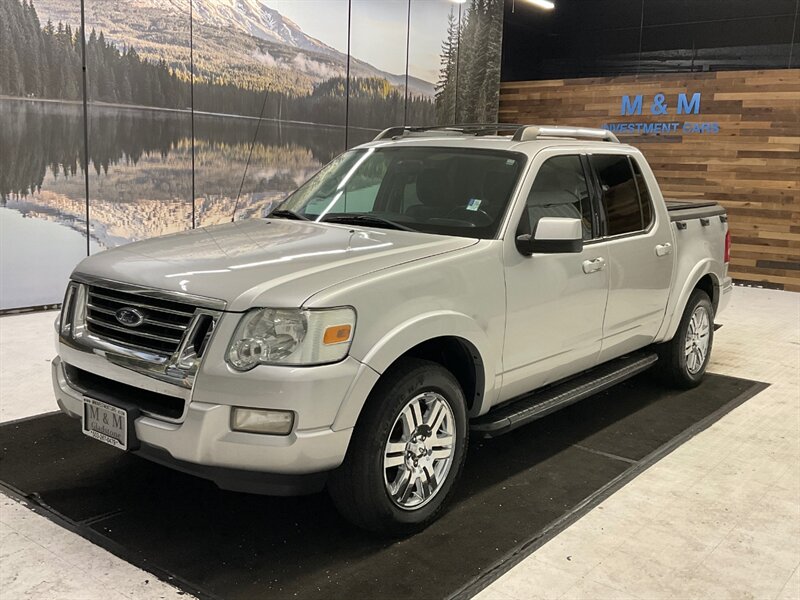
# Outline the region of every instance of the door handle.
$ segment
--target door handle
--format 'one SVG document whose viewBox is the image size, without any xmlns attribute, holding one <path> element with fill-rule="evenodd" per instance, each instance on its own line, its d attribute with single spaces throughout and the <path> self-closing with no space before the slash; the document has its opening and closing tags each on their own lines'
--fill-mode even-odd
<svg viewBox="0 0 800 600">
<path fill-rule="evenodd" d="M 666 243 L 659 245 L 655 246 L 655 251 L 657 256 L 660 257 L 671 254 L 672 252 L 672 247 L 671 243 Z"/>
<path fill-rule="evenodd" d="M 587 260 L 583 261 L 582 266 L 584 273 L 589 274 L 595 272 L 600 271 L 604 269 L 606 265 L 606 261 L 603 257 L 599 257 L 592 260 Z"/>
</svg>

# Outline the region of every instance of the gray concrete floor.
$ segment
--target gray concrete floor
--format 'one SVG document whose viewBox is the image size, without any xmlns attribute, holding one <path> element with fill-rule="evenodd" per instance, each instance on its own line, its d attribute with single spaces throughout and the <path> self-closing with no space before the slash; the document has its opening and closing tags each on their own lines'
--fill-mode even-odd
<svg viewBox="0 0 800 600">
<path fill-rule="evenodd" d="M 716 320 L 726 326 L 717 333 L 710 371 L 768 382 L 770 387 L 673 452 L 531 555 L 479 595 L 480 600 L 656 598 L 746 598 L 796 600 L 800 597 L 800 294 L 737 287 L 731 307 Z M 4 598 L 188 598 L 174 588 L 31 511 L 14 500 L 0 494 L 0 596 Z M 55 312 L 0 317 L 0 422 L 56 410 L 49 379 Z"/>
</svg>

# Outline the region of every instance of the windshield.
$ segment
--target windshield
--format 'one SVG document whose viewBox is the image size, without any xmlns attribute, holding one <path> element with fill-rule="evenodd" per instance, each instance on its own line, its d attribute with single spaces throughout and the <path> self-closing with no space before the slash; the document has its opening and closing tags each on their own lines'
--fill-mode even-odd
<svg viewBox="0 0 800 600">
<path fill-rule="evenodd" d="M 353 150 L 340 155 L 292 194 L 274 210 L 272 216 L 353 224 L 477 238 L 493 238 L 497 232 L 525 160 L 524 155 L 512 152 L 476 149 L 459 149 L 443 147 L 388 147 Z"/>
</svg>

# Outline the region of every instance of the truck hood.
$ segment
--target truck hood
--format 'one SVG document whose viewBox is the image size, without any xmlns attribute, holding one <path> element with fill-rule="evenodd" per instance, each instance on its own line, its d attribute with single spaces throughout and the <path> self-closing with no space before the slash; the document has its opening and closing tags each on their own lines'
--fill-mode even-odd
<svg viewBox="0 0 800 600">
<path fill-rule="evenodd" d="M 475 239 L 302 221 L 253 219 L 198 229 L 133 243 L 91 256 L 80 263 L 74 273 L 166 290 L 187 293 L 227 301 L 226 311 L 243 311 L 255 306 L 298 307 L 311 295 L 343 281 L 397 265 L 474 245 Z"/>
</svg>

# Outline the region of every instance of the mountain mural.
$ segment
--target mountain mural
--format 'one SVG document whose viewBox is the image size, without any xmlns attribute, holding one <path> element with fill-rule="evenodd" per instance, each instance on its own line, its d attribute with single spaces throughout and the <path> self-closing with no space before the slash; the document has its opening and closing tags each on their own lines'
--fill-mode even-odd
<svg viewBox="0 0 800 600">
<path fill-rule="evenodd" d="M 260 0 L 194 0 L 195 17 L 199 22 L 220 28 L 237 27 L 243 32 L 252 36 L 266 41 L 290 46 L 298 49 L 335 56 L 338 52 L 333 48 L 314 38 L 306 35 L 299 26 Z"/>
<path fill-rule="evenodd" d="M 346 74 L 347 55 L 306 33 L 295 23 L 261 0 L 194 0 L 194 50 L 195 76 L 199 81 L 210 80 L 249 89 L 262 89 L 302 95 L 310 93 L 317 84 L 335 77 L 342 77 Z M 134 46 L 141 58 L 157 62 L 162 60 L 178 73 L 188 73 L 190 68 L 189 17 L 189 4 L 187 0 L 85 0 L 86 30 L 103 31 L 106 39 L 119 47 Z M 41 20 L 76 24 L 80 22 L 80 3 L 61 0 L 37 0 L 36 8 Z M 351 75 L 360 78 L 382 78 L 395 87 L 405 86 L 405 74 L 388 73 L 353 55 L 350 66 Z M 409 77 L 410 94 L 433 97 L 434 84 L 415 77 Z"/>
</svg>

